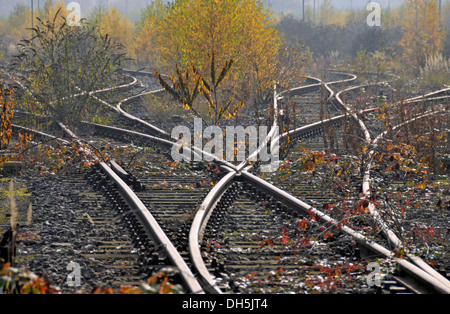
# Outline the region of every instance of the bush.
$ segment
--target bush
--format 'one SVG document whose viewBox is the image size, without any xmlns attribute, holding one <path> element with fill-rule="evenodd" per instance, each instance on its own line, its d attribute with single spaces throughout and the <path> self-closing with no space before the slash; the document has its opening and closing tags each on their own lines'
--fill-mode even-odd
<svg viewBox="0 0 450 314">
<path fill-rule="evenodd" d="M 425 66 L 421 69 L 420 73 L 422 82 L 422 87 L 427 88 L 433 88 L 440 87 L 446 84 L 450 84 L 450 72 L 449 74 L 450 66 L 450 59 L 448 60 L 440 53 L 436 53 L 438 54 L 431 55 L 427 57 Z"/>
</svg>

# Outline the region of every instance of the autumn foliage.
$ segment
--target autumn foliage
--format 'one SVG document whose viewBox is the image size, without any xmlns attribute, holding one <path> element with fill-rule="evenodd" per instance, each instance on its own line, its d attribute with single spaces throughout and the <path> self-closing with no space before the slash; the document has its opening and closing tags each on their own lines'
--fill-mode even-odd
<svg viewBox="0 0 450 314">
<path fill-rule="evenodd" d="M 31 272 L 23 268 L 17 268 L 8 263 L 0 264 L 0 294 L 45 294 L 50 295 L 57 294 L 61 294 L 61 288 L 52 284 L 50 281 Z M 159 272 L 149 277 L 148 280 L 137 286 L 123 286 L 115 290 L 109 287 L 93 287 L 88 291 L 78 291 L 74 294 L 163 294 L 174 294 L 183 293 L 182 286 L 170 283 L 170 275 L 164 272 Z"/>
<path fill-rule="evenodd" d="M 0 112 L 0 145 L 2 149 L 6 148 L 9 143 L 10 143 L 12 135 L 12 119 L 14 116 L 14 109 L 16 102 L 12 97 L 12 91 L 8 89 L 9 90 L 5 90 L 4 88 L 0 90 L 0 107 L 1 105 Z"/>
<path fill-rule="evenodd" d="M 440 21 L 437 1 L 429 0 L 406 0 L 406 10 L 402 19 L 402 23 L 403 38 L 400 43 L 403 48 L 403 60 L 407 66 L 411 66 L 412 68 L 417 70 L 425 66 L 427 57 L 435 55 L 442 50 L 443 29 Z"/>
<path fill-rule="evenodd" d="M 186 73 L 191 72 L 191 81 L 184 81 L 184 86 L 189 86 L 192 95 L 198 85 L 213 124 L 223 119 L 233 118 L 244 103 L 255 103 L 260 104 L 272 95 L 274 82 L 296 81 L 298 83 L 304 78 L 300 73 L 301 66 L 292 67 L 295 71 L 283 71 L 280 64 L 290 58 L 285 53 L 297 54 L 297 50 L 281 49 L 283 42 L 274 24 L 270 9 L 266 9 L 263 1 L 255 0 L 230 0 L 220 1 L 180 0 L 169 6 L 167 14 L 159 20 L 149 20 L 156 28 L 155 42 L 159 49 L 159 64 L 158 71 L 176 77 L 179 71 Z M 145 27 L 149 25 L 144 24 L 143 30 L 147 31 Z M 196 84 L 200 78 L 200 85 Z M 188 105 L 192 109 L 194 105 Z"/>
</svg>

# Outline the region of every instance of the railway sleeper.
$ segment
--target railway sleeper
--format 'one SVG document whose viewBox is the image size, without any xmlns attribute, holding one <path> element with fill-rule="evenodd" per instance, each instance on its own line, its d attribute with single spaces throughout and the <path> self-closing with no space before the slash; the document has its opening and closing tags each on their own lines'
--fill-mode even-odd
<svg viewBox="0 0 450 314">
<path fill-rule="evenodd" d="M 139 256 L 137 261 L 140 273 L 149 276 L 154 272 L 167 267 L 172 267 L 165 248 L 159 247 L 154 245 L 139 221 L 139 220 L 120 195 L 115 185 L 108 181 L 106 175 L 94 166 L 90 172 L 85 175 L 89 183 L 96 189 L 102 192 L 113 204 L 113 208 L 115 208 L 121 222 L 123 222 L 129 231 L 134 246 L 138 251 Z M 177 282 L 181 282 L 180 278 Z"/>
</svg>

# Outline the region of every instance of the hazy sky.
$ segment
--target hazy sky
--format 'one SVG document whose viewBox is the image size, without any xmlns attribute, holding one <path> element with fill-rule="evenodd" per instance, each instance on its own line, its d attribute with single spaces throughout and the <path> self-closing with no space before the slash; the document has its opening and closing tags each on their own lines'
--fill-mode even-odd
<svg viewBox="0 0 450 314">
<path fill-rule="evenodd" d="M 87 15 L 91 8 L 101 3 L 106 4 L 112 4 L 118 7 L 121 11 L 125 13 L 127 9 L 125 4 L 128 4 L 128 13 L 132 14 L 132 12 L 145 7 L 147 3 L 151 2 L 151 0 L 77 0 L 80 4 L 83 12 Z M 290 11 L 294 13 L 300 13 L 302 0 L 269 0 L 273 7 L 274 11 Z M 46 0 L 0 0 L 0 16 L 8 15 L 10 11 L 16 3 L 24 3 L 31 6 L 31 1 L 34 1 L 34 6 L 43 5 Z M 332 0 L 333 5 L 337 8 L 346 8 L 363 9 L 369 1 L 367 0 Z M 387 7 L 389 4 L 394 7 L 404 2 L 403 0 L 378 0 L 382 7 Z M 311 5 L 315 2 L 317 8 L 322 4 L 324 0 L 305 0 L 305 5 Z M 71 0 L 65 0 L 65 4 L 73 1 Z M 450 0 L 443 0 L 443 2 L 450 1 Z"/>
</svg>

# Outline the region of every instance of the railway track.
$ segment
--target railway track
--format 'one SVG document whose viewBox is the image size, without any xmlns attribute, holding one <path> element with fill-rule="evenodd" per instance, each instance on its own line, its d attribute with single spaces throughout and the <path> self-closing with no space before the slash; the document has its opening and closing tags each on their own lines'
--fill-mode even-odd
<svg viewBox="0 0 450 314">
<path fill-rule="evenodd" d="M 318 133 L 319 132 L 314 132 L 314 130 L 308 130 L 308 128 L 300 128 L 300 130 L 296 132 L 298 133 L 302 133 L 301 132 L 305 133 L 310 136 L 314 135 L 314 133 Z M 438 282 L 436 282 L 435 278 L 428 278 L 429 280 L 433 282 L 433 286 L 435 284 L 439 286 L 441 284 Z M 322 213 L 320 213 L 321 218 L 322 217 L 326 217 L 324 219 L 330 223 L 333 220 L 330 220 L 327 216 Z M 441 291 L 446 291 L 447 288 L 440 286 Z M 407 268 L 411 266 L 411 265 L 407 264 L 409 265 L 403 265 Z M 317 128 L 321 127 L 321 125 L 320 124 L 315 127 Z M 403 261 L 397 261 L 401 263 L 399 264 L 404 264 Z M 308 206 L 306 206 L 302 209 L 305 211 L 305 207 L 308 208 Z M 427 276 L 427 274 L 423 274 L 423 272 L 422 271 L 422 275 Z M 293 132 L 289 133 L 292 134 L 296 134 Z M 384 249 L 383 249 L 378 252 L 384 251 Z M 259 197 L 263 198 L 263 195 Z M 386 251 L 382 253 L 386 254 Z M 398 281 L 402 281 L 400 278 Z M 404 284 L 407 281 L 403 281 Z M 287 196 L 288 195 L 284 196 L 287 197 Z M 358 238 L 357 235 L 356 238 Z M 415 290 L 412 288 L 411 288 L 411 289 Z M 297 215 L 298 217 L 298 212 Z"/>
<path fill-rule="evenodd" d="M 181 218 L 189 222 L 189 212 L 178 212 L 178 220 L 169 211 L 193 205 L 192 201 L 178 194 L 186 191 L 190 193 L 194 186 L 188 186 L 188 177 L 180 178 L 180 172 L 176 173 L 172 170 L 167 169 L 166 181 L 152 181 L 156 173 L 162 175 L 164 170 L 160 169 L 162 160 L 167 160 L 165 156 L 154 154 L 155 168 L 143 183 L 137 180 L 112 161 L 111 166 L 101 163 L 83 176 L 82 174 L 62 176 L 60 187 L 74 192 L 82 198 L 81 204 L 86 205 L 89 210 L 79 215 L 88 231 L 82 236 L 77 232 L 76 242 L 83 246 L 81 250 L 69 241 L 63 245 L 69 250 L 75 250 L 75 254 L 71 254 L 74 260 L 83 261 L 81 267 L 84 274 L 90 274 L 91 269 L 95 268 L 94 274 L 106 269 L 107 276 L 100 277 L 99 281 L 118 291 L 125 286 L 145 283 L 146 279 L 159 272 L 169 272 L 171 283 L 179 285 L 178 292 L 203 293 L 202 289 L 172 242 L 176 236 L 182 236 L 183 228 Z M 154 197 L 158 189 L 165 198 L 172 192 L 172 203 L 166 202 L 166 207 L 162 206 Z M 75 197 L 72 201 L 67 201 L 66 210 L 73 212 L 80 197 Z M 53 141 L 56 137 L 40 132 L 36 132 L 41 138 L 48 137 Z M 132 189 L 141 193 L 139 199 Z M 178 203 L 173 207 L 174 198 L 178 198 Z M 147 206 L 152 206 L 154 218 Z M 41 256 L 35 260 L 44 259 L 48 256 Z M 147 191 L 149 197 L 145 197 L 144 191 Z M 53 197 L 58 198 L 57 190 Z M 198 188 L 198 181 L 193 183 Z M 159 224 L 164 225 L 164 232 Z M 205 176 L 201 176 L 201 180 L 205 180 Z M 155 212 L 154 206 L 160 210 Z M 176 184 L 176 188 L 169 186 Z M 100 230 L 98 235 L 97 225 Z M 38 203 L 40 198 L 36 196 Z M 23 254 L 21 258 L 27 258 Z"/>
<path fill-rule="evenodd" d="M 388 129 L 380 134 L 372 141 L 372 134 L 376 132 L 369 131 L 364 120 L 358 118 L 358 113 L 352 114 L 356 121 L 357 120 L 364 135 L 365 143 L 377 146 L 380 141 L 394 130 L 409 124 L 412 124 L 422 119 L 439 114 L 445 113 L 448 110 L 440 104 L 439 108 L 434 108 L 428 105 L 428 111 L 415 116 L 414 118 L 409 118 L 408 120 Z M 368 209 L 372 218 L 381 228 L 383 233 L 389 242 L 390 246 L 393 246 L 396 250 L 400 250 L 404 248 L 404 243 L 381 217 L 373 202 L 369 200 Z M 406 256 L 423 271 L 433 277 L 437 284 L 442 284 L 443 287 L 450 287 L 449 281 L 419 257 L 412 254 L 407 253 Z M 370 162 L 365 170 L 362 185 L 362 191 L 364 196 L 368 199 L 372 199 L 370 183 L 371 177 L 372 162 Z M 420 99 L 415 98 L 406 101 L 410 107 L 416 103 L 430 102 L 441 101 L 444 99 L 437 99 L 433 96 L 437 94 L 445 94 L 448 92 L 445 88 L 444 90 L 426 95 Z M 352 111 L 338 96 L 337 99 L 348 112 Z M 369 152 L 369 156 L 373 161 L 372 157 L 375 153 L 375 149 L 373 149 Z"/>
<path fill-rule="evenodd" d="M 317 221 L 322 221 L 315 227 L 328 229 L 337 224 L 332 218 L 252 175 L 245 168 L 249 165 L 245 163 L 238 167 L 216 160 L 214 169 L 218 171 L 212 186 L 201 189 L 206 184 L 202 173 L 195 174 L 193 169 L 183 169 L 169 174 L 161 172 L 160 161 L 155 161 L 156 171 L 138 171 L 134 174 L 146 188 L 144 192 L 139 190 L 142 185 L 136 185 L 135 190 L 145 207 L 155 214 L 155 221 L 172 234 L 175 245 L 183 255 L 182 259 L 190 264 L 188 268 L 195 274 L 187 277 L 200 279 L 197 283 L 193 283 L 197 288 L 188 290 L 195 294 L 204 291 L 211 293 L 220 293 L 224 291 L 245 292 L 263 292 L 290 291 L 287 285 L 293 286 L 296 292 L 307 290 L 316 286 L 325 287 L 325 291 L 336 290 L 341 283 L 333 279 L 331 265 L 339 265 L 342 276 L 350 281 L 361 282 L 362 271 L 368 262 L 361 259 L 361 254 L 355 247 L 355 243 L 370 243 L 369 248 L 379 254 L 387 254 L 391 259 L 393 253 L 352 230 L 343 228 L 339 245 L 328 245 L 317 241 L 316 247 L 327 249 L 317 251 L 320 258 L 336 259 L 328 265 L 306 260 L 301 271 L 298 266 L 298 252 L 288 245 L 298 234 L 287 234 L 288 226 L 292 227 L 295 222 L 312 214 L 317 215 Z M 145 141 L 158 142 L 167 148 L 172 142 L 157 136 L 166 137 L 167 133 L 143 120 L 132 116 L 121 109 L 121 105 L 140 96 L 133 96 L 119 102 L 115 110 L 135 124 L 140 124 L 152 131 L 153 135 L 138 134 Z M 348 115 L 337 116 L 303 126 L 282 135 L 296 137 L 315 137 L 326 124 L 340 124 Z M 329 86 L 335 82 L 325 84 L 320 82 L 303 89 L 299 94 L 323 87 L 327 90 L 329 101 L 335 95 Z M 193 185 L 202 192 L 195 195 L 181 193 Z M 325 281 L 317 277 L 317 271 L 331 275 Z M 101 166 L 109 177 L 114 177 L 110 170 L 103 163 Z M 347 292 L 362 292 L 356 288 L 347 288 Z M 147 240 L 140 240 L 142 250 L 146 246 Z M 438 285 L 438 291 L 445 292 L 446 288 Z M 245 276 L 242 271 L 243 264 L 248 271 Z M 317 198 L 310 198 L 311 201 L 317 200 L 317 205 L 322 201 Z M 137 132 L 133 133 L 128 132 L 128 136 L 138 136 Z M 309 102 L 317 98 L 317 94 L 309 98 Z M 107 127 L 96 125 L 97 130 Z M 208 267 L 213 271 L 216 276 L 210 274 Z M 143 237 L 143 232 L 137 232 L 139 237 Z M 398 263 L 403 264 L 403 261 L 393 258 Z M 174 225 L 174 217 L 179 218 Z M 153 232 L 146 230 L 147 236 Z M 121 130 L 115 130 L 116 136 Z M 434 277 L 427 280 L 434 282 Z M 345 84 L 340 81 L 334 84 Z M 201 242 L 202 249 L 197 246 Z M 116 169 L 116 173 L 123 173 Z M 199 290 L 197 284 L 203 288 Z"/>
<path fill-rule="evenodd" d="M 352 249 L 354 245 L 352 239 L 342 237 L 338 244 L 334 243 L 330 245 L 322 241 L 308 239 L 299 223 L 301 215 L 282 204 L 259 192 L 254 186 L 244 183 L 236 183 L 229 194 L 224 196 L 225 201 L 213 215 L 214 221 L 207 225 L 203 240 L 203 251 L 206 259 L 210 261 L 210 267 L 215 267 L 216 281 L 223 292 L 231 291 L 235 293 L 307 293 L 318 292 L 363 293 L 359 288 L 367 265 L 360 258 Z M 304 243 L 313 241 L 313 248 L 305 248 Z M 231 203 L 227 206 L 227 201 Z"/>
<path fill-rule="evenodd" d="M 190 271 L 163 230 L 159 227 L 158 223 L 162 223 L 172 239 L 183 236 L 188 225 L 182 225 L 181 218 L 188 222 L 190 216 L 195 209 L 195 199 L 201 198 L 202 194 L 192 193 L 194 187 L 198 190 L 202 190 L 201 186 L 207 187 L 214 183 L 203 175 L 193 174 L 193 169 L 185 169 L 186 173 L 177 172 L 161 169 L 162 160 L 167 160 L 167 156 L 154 154 L 153 166 L 146 164 L 152 171 L 144 171 L 138 174 L 144 178 L 144 183 L 136 184 L 136 181 L 130 182 L 131 186 L 140 192 L 140 196 L 145 203 L 152 208 L 152 212 L 157 214 L 155 220 L 140 198 L 128 196 L 131 191 L 123 192 L 121 196 L 124 200 L 134 199 L 134 203 L 126 205 L 131 208 L 140 207 L 138 217 L 144 226 L 148 221 L 153 219 L 152 226 L 146 228 L 144 234 L 136 222 L 130 222 L 133 227 L 139 231 L 130 231 L 135 235 L 139 250 L 150 251 L 143 257 L 146 270 L 153 270 L 158 267 L 158 262 L 164 266 L 171 260 L 176 266 L 188 293 L 202 293 L 202 290 L 193 277 L 189 280 Z M 116 181 L 111 184 L 107 184 L 104 177 L 109 176 L 111 180 L 118 180 L 113 173 L 105 164 L 101 163 L 102 173 L 94 172 L 101 178 L 101 188 L 109 199 L 112 195 L 117 197 L 117 192 L 109 191 L 120 184 Z M 103 132 L 108 132 L 110 137 L 112 132 L 114 137 L 118 135 L 125 136 L 125 140 L 129 140 L 130 136 L 137 135 L 136 131 L 132 133 L 117 129 L 112 130 L 98 125 L 92 125 Z M 171 148 L 173 143 L 156 137 L 139 134 L 145 141 Z M 27 132 L 33 132 L 38 137 L 57 140 L 56 136 L 51 136 L 27 128 Z M 118 205 L 119 199 L 112 199 L 113 204 L 123 213 L 124 204 Z M 180 250 L 183 245 L 182 241 L 178 241 L 177 246 Z M 90 180 L 96 182 L 95 176 L 89 175 Z M 149 236 L 154 241 L 143 239 L 145 235 Z M 75 135 L 65 129 L 70 138 Z M 212 177 L 212 181 L 220 172 L 216 171 Z M 173 163 L 169 161 L 170 167 L 173 167 Z M 196 169 L 202 172 L 206 169 Z M 146 215 L 151 217 L 140 218 Z M 152 241 L 153 247 L 158 249 L 152 250 Z M 127 180 L 132 177 L 127 175 Z M 119 167 L 115 165 L 115 171 Z M 148 185 L 148 189 L 142 189 Z M 164 242 L 159 238 L 165 238 Z M 158 194 L 160 198 L 154 197 Z M 187 178 L 187 174 L 192 177 Z M 134 204 L 139 201 L 139 205 Z M 189 201 L 186 196 L 190 197 Z"/>
<path fill-rule="evenodd" d="M 136 245 L 132 234 L 124 224 L 118 224 L 119 213 L 101 191 L 88 184 L 82 173 L 72 173 L 61 176 L 57 179 L 46 179 L 44 182 L 40 180 L 35 181 L 31 189 L 35 217 L 31 226 L 26 228 L 25 232 L 39 231 L 38 236 L 46 244 L 30 241 L 24 243 L 19 256 L 22 262 L 37 273 L 41 273 L 53 283 L 64 283 L 64 292 L 71 292 L 98 287 L 107 286 L 118 291 L 122 285 L 137 285 L 146 280 L 147 275 L 141 267 L 138 261 L 142 260 L 142 253 Z M 72 261 L 77 263 L 80 268 L 80 286 L 70 288 L 66 283 L 68 279 L 64 277 L 72 272 L 65 270 Z M 53 201 L 49 201 L 46 195 L 52 195 Z"/>
</svg>

